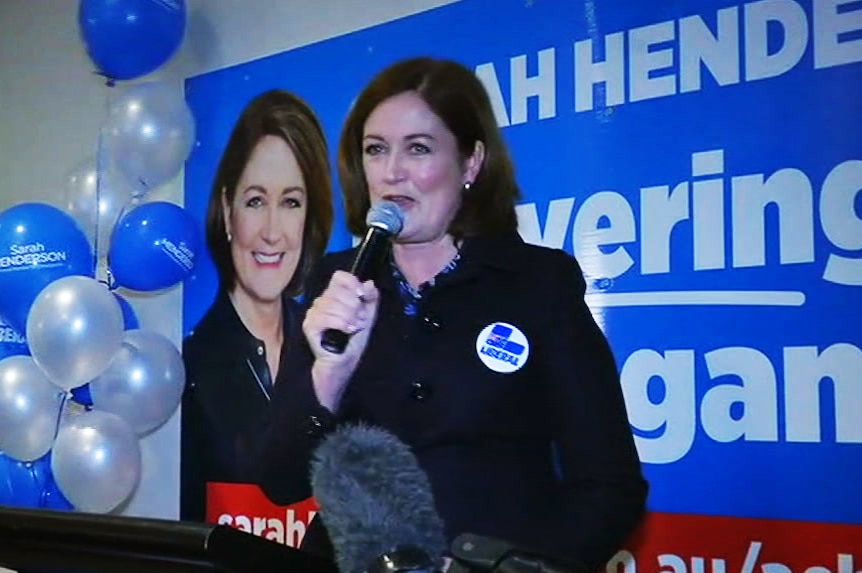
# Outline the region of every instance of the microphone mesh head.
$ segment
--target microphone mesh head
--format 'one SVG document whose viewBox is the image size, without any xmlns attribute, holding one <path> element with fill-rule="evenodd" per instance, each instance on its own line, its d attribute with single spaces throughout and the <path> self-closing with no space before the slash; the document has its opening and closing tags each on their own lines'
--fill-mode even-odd
<svg viewBox="0 0 862 573">
<path fill-rule="evenodd" d="M 384 229 L 394 236 L 401 232 L 403 225 L 403 221 L 404 217 L 403 212 L 397 204 L 391 201 L 381 201 L 371 206 L 366 217 L 366 225 L 373 226 Z"/>
</svg>

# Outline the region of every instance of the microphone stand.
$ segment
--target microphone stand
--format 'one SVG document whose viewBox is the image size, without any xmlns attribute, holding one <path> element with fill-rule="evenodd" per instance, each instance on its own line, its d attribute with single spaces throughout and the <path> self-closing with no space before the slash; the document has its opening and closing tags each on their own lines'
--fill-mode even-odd
<svg viewBox="0 0 862 573">
<path fill-rule="evenodd" d="M 596 573 L 582 567 L 579 567 L 520 548 L 501 540 L 467 533 L 458 536 L 452 543 L 451 550 L 453 561 L 446 573 Z"/>
<path fill-rule="evenodd" d="M 594 571 L 523 549 L 498 539 L 466 533 L 458 536 L 453 542 L 451 547 L 452 561 L 445 573 L 596 573 Z M 365 573 L 442 573 L 435 565 L 429 555 L 419 548 L 408 546 L 402 546 L 380 555 L 370 564 Z"/>
</svg>

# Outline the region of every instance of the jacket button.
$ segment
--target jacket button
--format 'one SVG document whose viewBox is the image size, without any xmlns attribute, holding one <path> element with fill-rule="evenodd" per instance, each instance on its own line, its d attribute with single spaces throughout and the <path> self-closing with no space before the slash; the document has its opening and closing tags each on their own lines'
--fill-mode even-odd
<svg viewBox="0 0 862 573">
<path fill-rule="evenodd" d="M 424 401 L 430 398 L 433 392 L 429 384 L 421 381 L 415 381 L 411 383 L 411 392 L 410 394 L 413 399 L 417 401 Z"/>
<path fill-rule="evenodd" d="M 323 423 L 318 416 L 310 415 L 308 421 L 307 435 L 312 436 L 319 436 L 323 434 L 324 430 Z"/>
</svg>

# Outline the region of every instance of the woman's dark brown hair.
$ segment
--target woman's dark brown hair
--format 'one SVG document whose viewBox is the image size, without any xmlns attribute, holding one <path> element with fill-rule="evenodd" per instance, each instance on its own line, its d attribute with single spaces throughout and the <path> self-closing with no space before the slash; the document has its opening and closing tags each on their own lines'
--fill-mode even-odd
<svg viewBox="0 0 862 573">
<path fill-rule="evenodd" d="M 363 165 L 363 141 L 365 123 L 373 111 L 385 100 L 405 92 L 416 92 L 454 135 L 464 160 L 474 153 L 476 142 L 481 141 L 485 149 L 485 158 L 478 175 L 469 188 L 463 191 L 462 203 L 449 227 L 449 232 L 456 238 L 513 232 L 518 228 L 514 202 L 520 198 L 520 190 L 515 180 L 514 169 L 493 112 L 489 97 L 482 83 L 471 70 L 457 62 L 423 57 L 398 62 L 379 73 L 356 99 L 342 132 L 339 147 L 339 172 L 349 231 L 361 236 L 366 228 L 365 217 L 371 203 Z"/>
<path fill-rule="evenodd" d="M 294 274 L 285 290 L 285 295 L 292 296 L 299 294 L 311 268 L 322 255 L 329 239 L 333 217 L 331 179 L 327 145 L 318 119 L 310 107 L 296 95 L 283 90 L 271 90 L 259 95 L 248 104 L 238 119 L 220 161 L 212 187 L 207 210 L 206 235 L 208 247 L 218 272 L 222 287 L 229 291 L 235 287 L 236 273 L 227 236 L 222 200 L 223 193 L 227 204 L 232 204 L 238 183 L 255 146 L 264 136 L 275 136 L 284 140 L 294 153 L 303 176 L 306 188 L 307 213 L 303 232 L 302 251 Z"/>
</svg>

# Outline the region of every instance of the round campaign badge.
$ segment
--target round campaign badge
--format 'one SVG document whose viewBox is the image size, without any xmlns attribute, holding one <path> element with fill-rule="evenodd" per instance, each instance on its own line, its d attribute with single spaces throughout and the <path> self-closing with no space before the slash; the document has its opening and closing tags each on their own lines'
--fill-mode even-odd
<svg viewBox="0 0 862 573">
<path fill-rule="evenodd" d="M 487 326 L 481 331 L 476 340 L 476 352 L 481 361 L 491 370 L 501 373 L 509 373 L 519 370 L 527 361 L 529 354 L 529 343 L 525 335 L 516 327 L 510 324 L 502 322 L 495 322 Z"/>
</svg>

